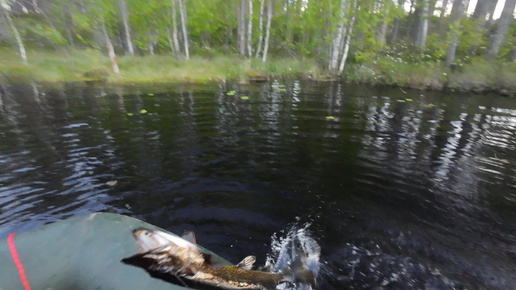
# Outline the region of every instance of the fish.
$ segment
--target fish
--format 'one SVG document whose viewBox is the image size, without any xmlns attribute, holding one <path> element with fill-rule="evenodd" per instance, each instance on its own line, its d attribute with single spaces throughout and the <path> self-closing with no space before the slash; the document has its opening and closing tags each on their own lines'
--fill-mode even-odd
<svg viewBox="0 0 516 290">
<path fill-rule="evenodd" d="M 194 287 L 202 289 L 215 289 L 266 290 L 275 289 L 279 284 L 295 285 L 295 283 L 306 283 L 314 290 L 316 285 L 314 275 L 307 269 L 303 268 L 301 264 L 296 266 L 294 270 L 289 267 L 278 272 L 255 270 L 251 270 L 257 258 L 253 255 L 244 258 L 241 262 L 235 265 L 228 265 L 216 256 L 201 251 L 196 242 L 195 234 L 191 231 L 187 232 L 181 237 L 169 234 L 162 231 L 143 228 L 133 229 L 133 234 L 140 251 L 135 255 L 122 259 L 123 263 L 144 268 L 151 276 L 186 287 Z"/>
</svg>

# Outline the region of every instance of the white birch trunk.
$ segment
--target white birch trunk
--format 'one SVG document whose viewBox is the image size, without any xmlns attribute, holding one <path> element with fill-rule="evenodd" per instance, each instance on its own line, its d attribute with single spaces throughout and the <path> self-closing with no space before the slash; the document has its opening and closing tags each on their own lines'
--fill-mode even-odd
<svg viewBox="0 0 516 290">
<path fill-rule="evenodd" d="M 417 31 L 416 41 L 415 45 L 417 49 L 421 51 L 425 49 L 428 29 L 428 16 L 429 4 L 429 0 L 422 0 L 423 2 L 423 7 L 421 13 L 418 30 Z"/>
<path fill-rule="evenodd" d="M 238 37 L 238 43 L 240 55 L 243 56 L 245 55 L 245 36 L 246 32 L 245 27 L 245 16 L 246 0 L 241 0 L 239 15 Z"/>
<path fill-rule="evenodd" d="M 107 32 L 107 30 L 104 23 L 102 23 L 102 28 L 106 43 L 107 51 L 108 49 L 108 54 L 112 64 L 112 66 L 114 73 L 119 74 L 119 68 L 116 59 L 116 57 L 112 43 Z"/>
<path fill-rule="evenodd" d="M 262 43 L 263 39 L 263 16 L 264 4 L 264 0 L 260 0 L 260 8 L 259 27 L 259 36 L 257 48 L 255 57 L 258 58 L 260 54 L 261 50 Z"/>
<path fill-rule="evenodd" d="M 334 73 L 337 68 L 339 56 L 341 51 L 341 45 L 344 26 L 345 13 L 346 7 L 346 0 L 341 0 L 340 11 L 340 15 L 337 30 L 333 39 L 332 50 L 331 56 L 329 64 L 329 71 Z"/>
<path fill-rule="evenodd" d="M 344 69 L 347 58 L 349 51 L 350 44 L 355 20 L 356 16 L 356 9 L 351 19 L 350 19 L 347 36 L 346 35 L 346 40 L 344 45 L 344 49 L 341 60 L 338 72 L 338 76 L 341 76 Z M 357 2 L 355 1 L 355 8 Z"/>
<path fill-rule="evenodd" d="M 267 17 L 266 33 L 264 47 L 263 55 L 262 59 L 262 63 L 265 64 L 267 57 L 268 48 L 270 35 L 271 22 L 272 18 L 272 0 L 268 0 L 267 11 Z"/>
<path fill-rule="evenodd" d="M 172 31 L 172 37 L 175 51 L 176 57 L 178 57 L 180 52 L 179 40 L 178 39 L 177 19 L 176 2 L 178 0 L 171 0 L 172 6 L 172 20 L 173 24 Z"/>
<path fill-rule="evenodd" d="M 183 5 L 183 0 L 179 0 L 179 6 L 181 18 L 183 35 L 184 44 L 185 56 L 188 61 L 189 57 L 189 50 L 188 37 L 188 33 L 186 23 L 187 25 L 187 19 L 186 8 L 184 4 Z"/>
<path fill-rule="evenodd" d="M 248 16 L 249 16 L 248 22 L 247 33 L 247 48 L 249 57 L 252 57 L 252 27 L 253 13 L 252 0 L 249 0 L 249 6 L 248 8 L 249 12 Z"/>
<path fill-rule="evenodd" d="M 130 34 L 130 28 L 129 23 L 128 10 L 127 5 L 125 0 L 119 0 L 119 5 L 121 13 L 125 36 L 126 39 L 127 51 L 130 55 L 134 55 L 134 50 Z"/>
<path fill-rule="evenodd" d="M 19 48 L 21 59 L 22 57 L 22 63 L 27 66 L 27 57 L 24 45 L 20 35 L 11 18 L 7 9 L 8 6 L 5 0 L 0 0 L 0 4 L 1 8 L 4 12 L 4 14 L 11 29 L 13 33 L 15 39 Z"/>
</svg>

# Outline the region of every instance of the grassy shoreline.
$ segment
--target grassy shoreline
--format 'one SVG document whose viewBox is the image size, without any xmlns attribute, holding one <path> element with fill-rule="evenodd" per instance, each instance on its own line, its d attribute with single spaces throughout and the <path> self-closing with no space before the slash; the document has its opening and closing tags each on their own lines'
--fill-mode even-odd
<svg viewBox="0 0 516 290">
<path fill-rule="evenodd" d="M 98 51 L 92 50 L 75 51 L 68 54 L 64 53 L 33 51 L 29 52 L 27 66 L 22 65 L 16 52 L 5 50 L 0 52 L 0 71 L 8 80 L 21 81 L 61 82 L 102 80 L 111 83 L 197 83 L 230 79 L 245 83 L 254 80 L 265 80 L 271 77 L 292 76 L 319 81 L 332 80 L 314 59 L 272 58 L 264 65 L 257 59 L 243 59 L 236 56 L 195 57 L 189 60 L 177 60 L 168 55 L 140 56 L 121 56 L 117 58 L 120 69 L 120 75 L 112 73 L 110 60 Z M 479 93 L 486 92 L 493 92 L 512 96 L 516 94 L 516 63 L 490 63 L 481 59 L 474 59 L 451 72 L 438 62 L 427 62 L 422 64 L 401 62 L 391 58 L 378 58 L 372 61 L 359 63 L 351 62 L 346 68 L 343 79 L 349 82 L 376 85 L 384 85 L 433 90 L 470 91 Z"/>
</svg>

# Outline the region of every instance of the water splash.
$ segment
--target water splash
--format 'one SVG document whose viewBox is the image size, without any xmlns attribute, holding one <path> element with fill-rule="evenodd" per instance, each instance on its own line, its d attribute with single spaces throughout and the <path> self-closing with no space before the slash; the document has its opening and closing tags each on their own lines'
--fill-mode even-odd
<svg viewBox="0 0 516 290">
<path fill-rule="evenodd" d="M 279 236 L 275 233 L 272 237 L 271 252 L 267 257 L 265 268 L 275 272 L 286 270 L 292 271 L 292 275 L 288 283 L 279 284 L 276 289 L 300 289 L 307 290 L 312 289 L 311 281 L 316 282 L 320 268 L 319 260 L 321 249 L 318 243 L 311 235 L 309 229 L 310 223 L 306 223 L 302 227 L 295 225 L 288 230 L 284 236 Z"/>
</svg>

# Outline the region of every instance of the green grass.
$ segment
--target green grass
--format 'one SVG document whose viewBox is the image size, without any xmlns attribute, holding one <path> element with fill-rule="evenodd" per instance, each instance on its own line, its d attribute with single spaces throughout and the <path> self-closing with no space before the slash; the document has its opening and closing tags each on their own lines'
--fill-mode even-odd
<svg viewBox="0 0 516 290">
<path fill-rule="evenodd" d="M 74 81 L 87 79 L 83 74 L 94 69 L 104 67 L 108 59 L 102 56 L 97 52 L 93 50 L 89 50 L 70 53 L 68 57 L 65 52 L 55 52 L 29 51 L 27 56 L 29 65 L 25 66 L 21 62 L 20 56 L 16 53 L 8 50 L 2 50 L 0 53 L 0 71 L 10 78 L 21 80 L 35 80 L 55 82 L 58 81 Z"/>
<path fill-rule="evenodd" d="M 0 71 L 11 78 L 19 80 L 32 80 L 52 82 L 89 80 L 98 72 L 109 72 L 107 81 L 115 83 L 156 83 L 179 82 L 198 82 L 217 81 L 225 79 L 238 79 L 246 82 L 248 77 L 273 75 L 277 76 L 296 75 L 304 75 L 308 72 L 314 72 L 318 71 L 316 63 L 310 60 L 282 59 L 270 59 L 264 66 L 259 59 L 243 59 L 236 56 L 217 56 L 206 58 L 195 56 L 188 60 L 178 60 L 169 55 L 139 56 L 118 56 L 117 60 L 120 70 L 120 75 L 113 74 L 110 60 L 99 52 L 94 50 L 87 50 L 70 52 L 68 57 L 65 53 L 33 51 L 28 52 L 28 66 L 22 65 L 19 55 L 12 51 L 2 50 L 0 54 Z"/>
<path fill-rule="evenodd" d="M 235 56 L 226 56 L 219 54 L 208 57 L 193 56 L 190 60 L 176 59 L 169 55 L 139 56 L 118 56 L 117 60 L 120 68 L 120 75 L 113 74 L 109 58 L 96 50 L 72 51 L 68 53 L 62 52 L 28 50 L 28 66 L 23 65 L 18 54 L 14 51 L 4 48 L 0 53 L 0 72 L 10 79 L 23 81 L 30 80 L 53 82 L 97 80 L 106 80 L 112 83 L 195 83 L 230 79 L 246 82 L 250 79 L 265 79 L 271 76 L 285 76 L 308 77 L 318 80 L 331 79 L 326 71 L 320 69 L 320 65 L 313 59 L 278 58 L 271 57 L 264 65 L 259 58 L 246 59 Z M 451 89 L 469 91 L 496 91 L 507 94 L 516 93 L 516 63 L 492 63 L 479 58 L 469 59 L 457 66 L 454 71 L 450 71 L 437 59 L 410 61 L 385 55 L 371 57 L 364 60 L 347 64 L 344 74 L 345 79 L 352 82 L 368 83 L 374 85 L 389 85 L 427 89 L 441 89 L 446 86 Z"/>
</svg>

